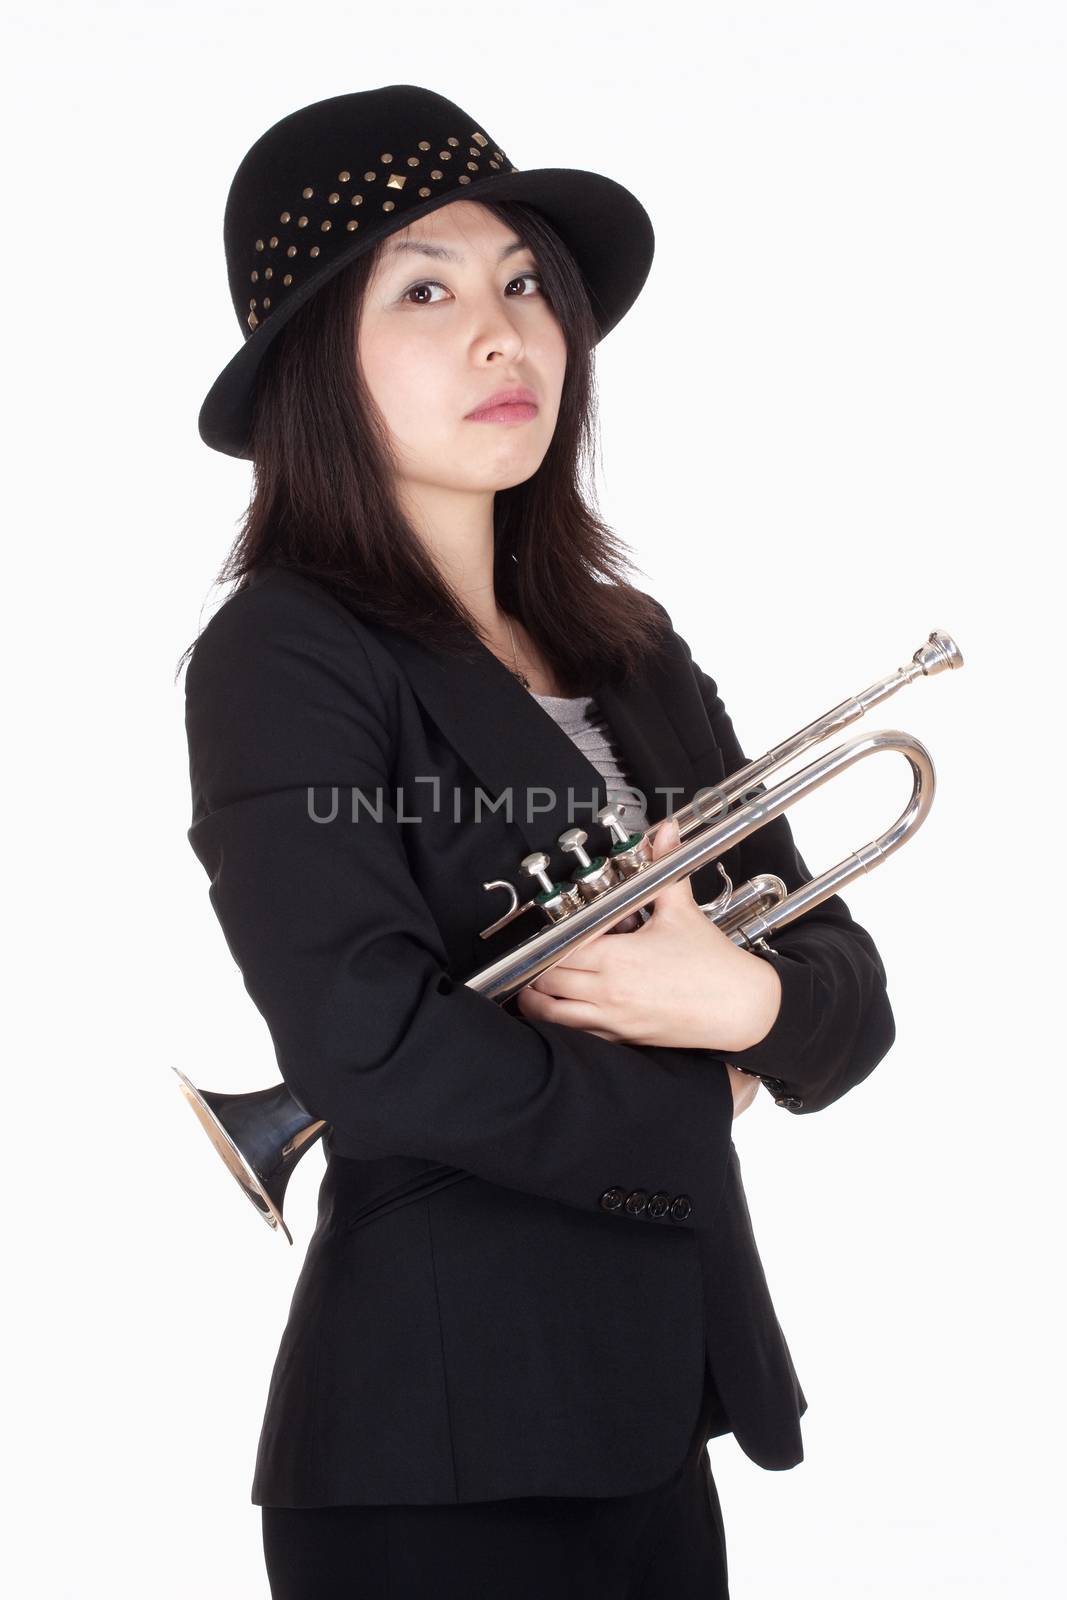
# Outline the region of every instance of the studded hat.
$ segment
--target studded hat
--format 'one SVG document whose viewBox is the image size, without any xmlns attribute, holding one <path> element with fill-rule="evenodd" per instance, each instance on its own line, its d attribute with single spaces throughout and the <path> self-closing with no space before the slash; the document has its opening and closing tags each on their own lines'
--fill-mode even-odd
<svg viewBox="0 0 1067 1600">
<path fill-rule="evenodd" d="M 650 270 L 655 244 L 651 220 L 634 195 L 616 181 L 596 173 L 570 168 L 519 170 L 484 127 L 453 102 L 428 89 L 404 84 L 330 97 L 289 114 L 266 131 L 243 157 L 228 191 L 223 230 L 229 289 L 245 342 L 215 380 L 202 405 L 197 426 L 204 443 L 224 453 L 248 460 L 256 375 L 273 338 L 318 288 L 381 238 L 456 199 L 514 200 L 528 203 L 547 219 L 574 256 L 586 282 L 600 340 L 618 323 L 637 298 Z"/>
</svg>

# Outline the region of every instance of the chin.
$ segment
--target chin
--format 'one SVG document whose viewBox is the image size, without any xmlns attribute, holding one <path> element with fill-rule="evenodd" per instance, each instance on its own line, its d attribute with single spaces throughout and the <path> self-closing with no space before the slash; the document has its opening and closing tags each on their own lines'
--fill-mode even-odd
<svg viewBox="0 0 1067 1600">
<path fill-rule="evenodd" d="M 543 457 L 524 466 L 517 466 L 510 470 L 499 474 L 488 487 L 498 490 L 510 489 L 526 482 L 535 475 L 541 463 Z"/>
<path fill-rule="evenodd" d="M 488 485 L 497 488 L 507 488 L 526 481 L 537 472 L 544 460 L 547 450 L 547 444 L 544 448 L 528 448 L 514 452 L 504 450 L 486 470 L 484 476 Z"/>
</svg>

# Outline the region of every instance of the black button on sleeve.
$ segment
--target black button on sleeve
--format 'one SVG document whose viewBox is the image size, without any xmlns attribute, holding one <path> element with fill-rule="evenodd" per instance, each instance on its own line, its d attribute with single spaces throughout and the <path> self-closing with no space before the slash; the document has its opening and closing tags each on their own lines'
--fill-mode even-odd
<svg viewBox="0 0 1067 1600">
<path fill-rule="evenodd" d="M 625 1203 L 625 1210 L 633 1215 L 640 1215 L 646 1210 L 649 1200 L 649 1192 L 644 1190 L 636 1190 L 628 1194 Z"/>
<path fill-rule="evenodd" d="M 600 1206 L 607 1211 L 617 1211 L 622 1207 L 626 1198 L 626 1191 L 617 1186 L 604 1191 L 600 1197 Z"/>
<path fill-rule="evenodd" d="M 651 1196 L 648 1203 L 648 1214 L 653 1217 L 660 1218 L 667 1212 L 670 1206 L 670 1196 L 659 1190 Z"/>
<path fill-rule="evenodd" d="M 692 1203 L 687 1195 L 678 1195 L 672 1202 L 670 1208 L 672 1217 L 683 1221 L 688 1218 L 692 1211 Z"/>
<path fill-rule="evenodd" d="M 796 1110 L 802 1108 L 804 1103 L 802 1098 L 795 1096 L 786 1095 L 776 1097 L 775 1104 L 791 1110 Z"/>
</svg>

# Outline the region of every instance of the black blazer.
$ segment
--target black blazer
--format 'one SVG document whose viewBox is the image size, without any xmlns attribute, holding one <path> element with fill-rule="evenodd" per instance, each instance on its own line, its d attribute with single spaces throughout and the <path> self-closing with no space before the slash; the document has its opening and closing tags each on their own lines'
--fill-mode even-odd
<svg viewBox="0 0 1067 1600">
<path fill-rule="evenodd" d="M 529 850 L 546 849 L 557 878 L 573 867 L 555 841 L 577 819 L 602 846 L 609 837 L 592 818 L 607 798 L 602 776 L 487 647 L 466 664 L 363 621 L 314 581 L 274 569 L 227 599 L 203 630 L 188 664 L 186 698 L 193 810 L 189 839 L 210 878 L 210 898 L 247 990 L 268 1024 L 282 1075 L 302 1106 L 330 1123 L 317 1217 L 273 1371 L 252 1489 L 254 1504 L 441 1503 L 536 1495 L 631 1495 L 664 1481 L 686 1455 L 709 1372 L 717 1409 L 706 1436 L 729 1431 L 761 1467 L 786 1469 L 803 1459 L 799 1418 L 807 1407 L 760 1266 L 732 1138 L 732 1100 L 723 1058 L 707 1050 L 639 1047 L 527 1018 L 468 989 L 461 980 L 542 925 L 532 912 L 485 941 L 477 935 L 507 908 L 486 880 L 508 878 L 528 894 L 517 865 Z M 890 1049 L 895 1033 L 882 964 L 872 940 L 836 896 L 774 936 L 783 1007 L 765 1040 L 729 1059 L 765 1078 L 786 1114 L 819 1111 L 861 1081 Z M 674 631 L 627 688 L 598 690 L 598 700 L 654 823 L 746 762 L 720 696 Z M 759 870 L 777 873 L 792 890 L 810 876 L 782 816 L 722 857 L 735 885 Z M 712 863 L 690 879 L 698 902 L 715 898 L 723 883 Z"/>
</svg>

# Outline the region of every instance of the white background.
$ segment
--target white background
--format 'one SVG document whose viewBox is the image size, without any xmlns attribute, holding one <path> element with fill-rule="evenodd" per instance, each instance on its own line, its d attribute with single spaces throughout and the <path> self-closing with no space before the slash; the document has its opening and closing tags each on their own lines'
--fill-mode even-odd
<svg viewBox="0 0 1067 1600">
<path fill-rule="evenodd" d="M 657 256 L 645 293 L 599 350 L 603 450 L 599 504 L 722 693 L 750 757 L 907 660 L 934 626 L 957 636 L 967 668 L 908 688 L 861 725 L 908 728 L 935 754 L 939 796 L 921 836 L 844 897 L 883 953 L 898 1025 L 897 1043 L 869 1081 L 820 1115 L 792 1117 L 764 1096 L 734 1129 L 767 1276 L 808 1398 L 803 1464 L 764 1473 L 727 1436 L 712 1442 L 736 1599 L 1053 1595 L 1062 1579 L 1061 1161 L 1064 1097 L 1059 994 L 1061 619 L 1065 402 L 1065 12 L 1038 0 L 668 5 L 483 5 L 53 4 L 8 14 L 3 359 L 13 457 L 5 477 L 9 996 L 5 1454 L 18 1596 L 266 1600 L 251 1472 L 267 1382 L 313 1216 L 322 1150 L 307 1157 L 285 1203 L 294 1249 L 256 1220 L 180 1099 L 172 1063 L 211 1089 L 257 1088 L 277 1078 L 270 1039 L 229 957 L 192 850 L 179 655 L 223 596 L 212 584 L 246 502 L 251 468 L 205 449 L 195 430 L 200 399 L 241 340 L 225 285 L 221 216 L 232 171 L 251 142 L 281 115 L 324 96 L 401 81 L 430 86 L 467 108 L 521 167 L 568 165 L 609 173 L 643 199 L 657 231 Z M 868 761 L 793 811 L 793 829 L 814 872 L 887 827 L 909 791 L 902 759 Z"/>
</svg>

